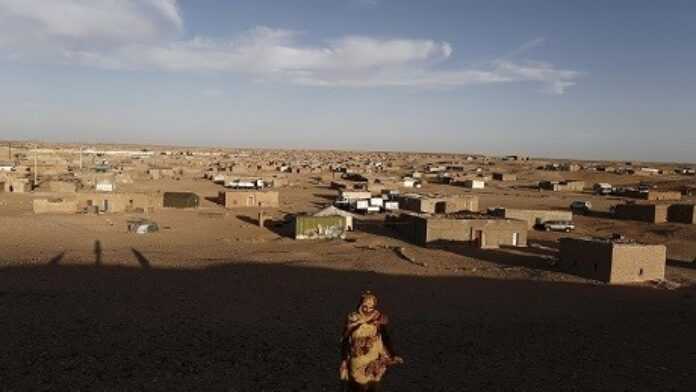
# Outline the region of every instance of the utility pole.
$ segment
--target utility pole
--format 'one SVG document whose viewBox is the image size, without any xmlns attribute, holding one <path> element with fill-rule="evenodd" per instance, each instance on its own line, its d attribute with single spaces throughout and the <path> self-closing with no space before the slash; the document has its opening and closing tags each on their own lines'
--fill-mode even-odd
<svg viewBox="0 0 696 392">
<path fill-rule="evenodd" d="M 34 187 L 36 187 L 38 186 L 38 182 L 37 163 L 37 152 L 35 149 L 34 154 Z"/>
<path fill-rule="evenodd" d="M 12 161 L 12 146 L 11 142 L 8 142 L 8 161 Z"/>
<path fill-rule="evenodd" d="M 80 171 L 82 171 L 83 167 L 83 148 L 81 145 L 80 148 L 79 165 Z"/>
</svg>

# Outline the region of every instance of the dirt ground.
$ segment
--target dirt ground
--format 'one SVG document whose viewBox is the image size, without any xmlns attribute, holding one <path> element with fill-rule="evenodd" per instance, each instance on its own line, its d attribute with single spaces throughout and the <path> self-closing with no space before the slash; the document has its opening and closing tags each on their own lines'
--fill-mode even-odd
<svg viewBox="0 0 696 392">
<path fill-rule="evenodd" d="M 345 315 L 353 309 L 362 290 L 373 289 L 392 321 L 391 334 L 406 363 L 388 373 L 386 391 L 664 391 L 692 391 L 696 386 L 696 339 L 693 334 L 696 317 L 696 225 L 654 224 L 612 220 L 601 213 L 620 200 L 611 197 L 534 191 L 524 186 L 535 179 L 531 171 L 514 184 L 495 184 L 479 192 L 482 207 L 565 208 L 574 200 L 592 200 L 598 214 L 576 217 L 577 231 L 570 236 L 605 235 L 617 232 L 648 243 L 668 245 L 667 279 L 680 287 L 670 290 L 652 285 L 610 286 L 563 273 L 555 268 L 556 240 L 566 233 L 530 232 L 530 248 L 482 251 L 456 245 L 428 249 L 402 242 L 375 216 L 360 220 L 346 241 L 294 241 L 277 228 L 257 227 L 255 210 L 226 210 L 211 200 L 221 188 L 203 179 L 159 180 L 128 185 L 137 190 L 196 191 L 204 201 L 198 210 L 161 210 L 146 216 L 160 224 L 161 232 L 144 235 L 128 234 L 125 222 L 134 214 L 92 215 L 33 215 L 30 202 L 47 194 L 0 194 L 0 331 L 0 390 L 101 390 L 341 391 L 337 379 L 340 333 Z M 289 188 L 281 188 L 281 208 L 265 211 L 279 221 L 284 214 L 316 210 L 329 203 L 337 192 L 306 177 L 296 177 Z M 460 187 L 430 184 L 419 191 L 448 194 L 468 192 Z M 408 262 L 394 250 L 401 246 L 423 266 Z M 638 181 L 617 175 L 613 183 Z"/>
</svg>

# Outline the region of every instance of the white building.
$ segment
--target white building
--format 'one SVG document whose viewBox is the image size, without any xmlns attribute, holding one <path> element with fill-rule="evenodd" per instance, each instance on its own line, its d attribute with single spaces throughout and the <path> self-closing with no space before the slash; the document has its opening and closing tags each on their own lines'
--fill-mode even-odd
<svg viewBox="0 0 696 392">
<path fill-rule="evenodd" d="M 0 172 L 10 172 L 15 171 L 15 166 L 13 162 L 7 161 L 0 161 Z"/>
<path fill-rule="evenodd" d="M 101 180 L 97 180 L 95 187 L 97 192 L 113 192 L 115 188 L 114 182 L 112 180 L 108 179 L 99 179 Z"/>
<path fill-rule="evenodd" d="M 484 189 L 485 187 L 485 182 L 481 180 L 467 180 L 463 182 L 463 186 L 466 188 L 475 189 Z"/>
</svg>

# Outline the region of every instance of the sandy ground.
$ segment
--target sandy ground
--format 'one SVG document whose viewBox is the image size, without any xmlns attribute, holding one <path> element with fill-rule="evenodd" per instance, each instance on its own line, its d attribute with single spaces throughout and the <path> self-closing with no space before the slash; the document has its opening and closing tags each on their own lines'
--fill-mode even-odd
<svg viewBox="0 0 696 392">
<path fill-rule="evenodd" d="M 402 242 L 374 217 L 359 224 L 360 229 L 343 241 L 293 241 L 279 230 L 256 227 L 256 210 L 226 210 L 207 199 L 199 210 L 182 211 L 162 210 L 148 216 L 163 228 L 160 232 L 142 236 L 127 233 L 126 222 L 132 215 L 32 215 L 31 198 L 43 196 L 0 194 L 0 330 L 0 390 L 105 390 L 340 391 L 337 379 L 340 332 L 344 316 L 353 309 L 361 291 L 370 288 L 381 297 L 383 310 L 390 315 L 395 343 L 406 364 L 389 372 L 386 391 L 485 391 L 693 390 L 696 386 L 696 339 L 692 338 L 696 317 L 696 228 L 691 225 L 670 224 L 656 225 L 612 220 L 600 214 L 618 200 L 579 194 L 542 193 L 519 187 L 506 184 L 479 191 L 482 207 L 566 208 L 573 199 L 592 200 L 600 215 L 575 218 L 579 229 L 573 236 L 619 233 L 650 243 L 666 243 L 669 251 L 668 279 L 681 285 L 674 291 L 647 285 L 613 287 L 559 272 L 553 262 L 555 240 L 567 234 L 530 232 L 530 248 L 515 250 L 476 251 L 459 245 L 430 250 Z M 267 211 L 278 219 L 286 213 L 316 210 L 336 193 L 303 177 L 292 187 L 281 189 L 281 209 Z M 213 197 L 220 188 L 208 182 L 190 179 L 180 181 L 164 180 L 132 185 L 141 190 L 194 190 L 204 197 Z M 445 185 L 427 185 L 423 191 L 464 194 L 463 189 Z M 426 267 L 408 262 L 393 250 L 401 246 Z"/>
</svg>

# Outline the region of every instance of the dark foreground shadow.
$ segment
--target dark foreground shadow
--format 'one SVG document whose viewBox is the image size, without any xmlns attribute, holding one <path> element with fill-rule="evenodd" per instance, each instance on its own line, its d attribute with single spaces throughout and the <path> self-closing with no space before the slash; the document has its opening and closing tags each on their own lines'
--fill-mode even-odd
<svg viewBox="0 0 696 392">
<path fill-rule="evenodd" d="M 151 268 L 145 275 L 140 267 L 72 266 L 65 260 L 58 265 L 0 268 L 0 346 L 0 379 L 3 390 L 120 390 L 339 391 L 336 379 L 339 354 L 339 336 L 346 313 L 352 310 L 361 291 L 369 288 L 379 295 L 381 308 L 391 317 L 391 337 L 407 364 L 388 373 L 385 391 L 564 391 L 628 390 L 633 391 L 694 390 L 693 365 L 696 343 L 692 332 L 696 321 L 696 299 L 692 287 L 672 291 L 647 288 L 523 281 L 494 280 L 466 277 L 421 277 L 300 267 L 297 260 L 286 265 L 237 263 L 187 270 Z"/>
</svg>

